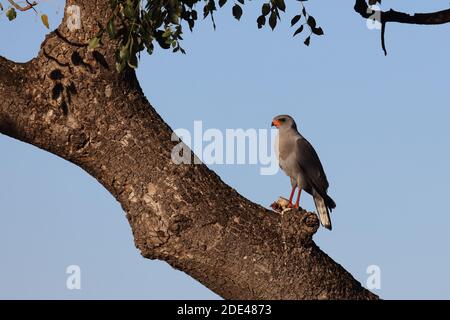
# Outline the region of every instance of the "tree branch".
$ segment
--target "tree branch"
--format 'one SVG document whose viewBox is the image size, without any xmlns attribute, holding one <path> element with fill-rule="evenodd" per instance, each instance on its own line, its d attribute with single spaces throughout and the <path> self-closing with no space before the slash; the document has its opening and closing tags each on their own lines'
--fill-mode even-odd
<svg viewBox="0 0 450 320">
<path fill-rule="evenodd" d="M 26 11 L 31 9 L 38 4 L 34 0 L 32 3 L 28 2 L 29 3 L 25 6 L 21 6 L 14 1 L 12 0 L 8 0 L 9 3 L 16 9 L 20 11 Z"/>
<path fill-rule="evenodd" d="M 171 159 L 172 149 L 179 143 L 172 141 L 172 131 L 146 99 L 132 70 L 119 74 L 113 69 L 115 44 L 107 41 L 94 52 L 72 43 L 85 43 L 90 34 L 94 34 L 98 20 L 106 20 L 110 13 L 105 1 L 68 0 L 68 4 L 81 5 L 84 29 L 71 32 L 63 25 L 46 37 L 38 57 L 25 64 L 16 64 L 0 57 L 0 132 L 53 153 L 77 165 L 99 181 L 120 203 L 131 226 L 136 246 L 145 258 L 164 260 L 174 267 L 187 273 L 226 299 L 377 299 L 378 297 L 362 287 L 347 271 L 318 248 L 312 239 L 319 225 L 316 215 L 302 210 L 270 211 L 244 198 L 204 165 L 176 164 Z"/>
<path fill-rule="evenodd" d="M 435 25 L 449 23 L 450 21 L 450 9 L 428 13 L 416 13 L 412 15 L 402 12 L 396 11 L 392 9 L 388 11 L 378 11 L 381 17 L 381 21 L 386 23 L 390 22 L 394 22 L 407 24 L 428 25 Z M 356 0 L 354 8 L 356 12 L 360 14 L 364 19 L 373 18 L 375 13 L 377 13 L 377 11 L 370 9 L 370 8 L 365 0 Z"/>
<path fill-rule="evenodd" d="M 385 42 L 385 34 L 386 24 L 392 22 L 405 24 L 426 25 L 436 25 L 450 23 L 450 9 L 443 10 L 429 13 L 421 13 L 409 14 L 391 9 L 388 11 L 379 11 L 371 9 L 368 5 L 366 0 L 356 0 L 354 10 L 366 19 L 376 19 L 382 24 L 381 37 L 381 41 L 383 50 L 386 56 L 387 52 Z"/>
<path fill-rule="evenodd" d="M 16 103 L 27 105 L 26 98 L 23 94 L 23 84 L 25 80 L 26 68 L 25 64 L 16 63 L 0 56 L 0 110 L 4 111 L 8 110 L 13 112 L 0 112 L 0 133 L 17 136 L 19 138 L 21 134 L 20 130 L 16 130 L 16 125 L 18 121 L 16 113 L 11 108 Z"/>
</svg>

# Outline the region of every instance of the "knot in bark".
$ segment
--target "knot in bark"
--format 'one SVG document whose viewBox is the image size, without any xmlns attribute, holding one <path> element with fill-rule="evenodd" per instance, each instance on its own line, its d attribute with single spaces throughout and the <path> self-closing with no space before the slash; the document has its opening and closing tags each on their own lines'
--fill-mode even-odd
<svg viewBox="0 0 450 320">
<path fill-rule="evenodd" d="M 292 248 L 301 246 L 305 247 L 312 243 L 312 237 L 317 231 L 320 225 L 319 220 L 316 214 L 305 210 L 301 208 L 297 209 L 288 207 L 288 200 L 280 197 L 276 202 L 271 205 L 273 209 L 280 214 L 281 224 L 281 230 L 284 244 L 288 248 Z"/>
</svg>

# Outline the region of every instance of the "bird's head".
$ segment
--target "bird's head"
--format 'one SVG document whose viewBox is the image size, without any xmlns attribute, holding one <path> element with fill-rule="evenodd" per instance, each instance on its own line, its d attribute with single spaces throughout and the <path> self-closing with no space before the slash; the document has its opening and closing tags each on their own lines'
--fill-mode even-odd
<svg viewBox="0 0 450 320">
<path fill-rule="evenodd" d="M 274 126 L 278 129 L 285 129 L 292 128 L 296 128 L 296 124 L 294 120 L 291 116 L 287 115 L 277 115 L 272 121 L 272 127 Z"/>
</svg>

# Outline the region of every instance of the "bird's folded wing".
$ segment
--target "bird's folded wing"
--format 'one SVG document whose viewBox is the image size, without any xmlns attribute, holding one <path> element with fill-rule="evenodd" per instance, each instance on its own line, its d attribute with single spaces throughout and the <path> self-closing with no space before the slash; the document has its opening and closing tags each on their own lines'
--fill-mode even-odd
<svg viewBox="0 0 450 320">
<path fill-rule="evenodd" d="M 297 157 L 299 166 L 310 183 L 317 191 L 317 192 L 323 196 L 326 192 L 329 186 L 323 167 L 319 158 L 315 150 L 311 144 L 307 140 L 303 138 L 299 138 L 297 141 L 296 156 Z"/>
</svg>

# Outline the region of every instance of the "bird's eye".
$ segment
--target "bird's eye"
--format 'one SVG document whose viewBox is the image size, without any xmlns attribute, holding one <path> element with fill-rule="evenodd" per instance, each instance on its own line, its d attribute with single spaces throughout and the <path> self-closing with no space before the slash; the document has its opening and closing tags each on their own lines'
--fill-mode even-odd
<svg viewBox="0 0 450 320">
<path fill-rule="evenodd" d="M 286 120 L 286 118 L 281 118 L 280 120 L 281 122 L 285 122 Z"/>
</svg>

